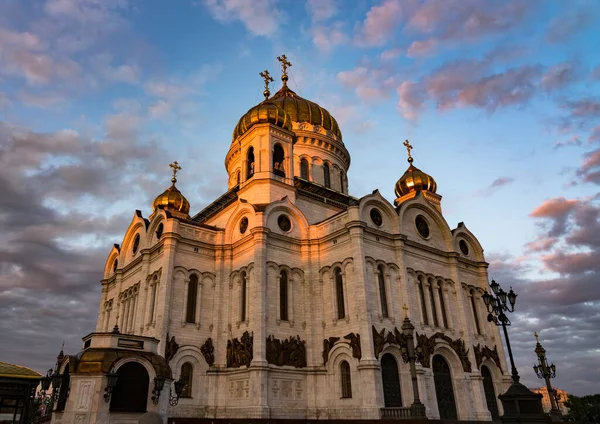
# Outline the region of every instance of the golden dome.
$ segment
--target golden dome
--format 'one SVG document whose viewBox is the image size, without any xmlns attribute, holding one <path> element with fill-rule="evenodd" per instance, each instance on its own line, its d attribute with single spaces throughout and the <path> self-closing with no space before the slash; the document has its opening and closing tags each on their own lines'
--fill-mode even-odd
<svg viewBox="0 0 600 424">
<path fill-rule="evenodd" d="M 409 159 L 410 166 L 398 181 L 395 186 L 395 192 L 397 197 L 399 198 L 411 192 L 425 190 L 435 193 L 437 189 L 437 184 L 431 176 L 412 165 L 412 156 Z"/>
<path fill-rule="evenodd" d="M 299 96 L 286 85 L 284 80 L 284 85 L 269 101 L 275 104 L 284 110 L 290 117 L 293 122 L 306 122 L 315 125 L 321 126 L 326 130 L 331 131 L 341 143 L 342 139 L 342 135 L 338 124 L 334 117 L 325 109 L 316 103 L 303 98 Z"/>
<path fill-rule="evenodd" d="M 181 192 L 176 188 L 175 184 L 177 181 L 176 174 L 181 168 L 176 161 L 169 165 L 173 170 L 172 185 L 162 193 L 156 197 L 153 203 L 153 212 L 160 206 L 165 209 L 180 215 L 188 216 L 190 210 L 190 206 L 189 202 Z"/>
<path fill-rule="evenodd" d="M 292 127 L 290 117 L 282 108 L 268 100 L 266 100 L 253 107 L 241 117 L 233 132 L 232 141 L 234 141 L 250 129 L 254 124 L 261 123 L 270 123 L 291 131 Z"/>
</svg>

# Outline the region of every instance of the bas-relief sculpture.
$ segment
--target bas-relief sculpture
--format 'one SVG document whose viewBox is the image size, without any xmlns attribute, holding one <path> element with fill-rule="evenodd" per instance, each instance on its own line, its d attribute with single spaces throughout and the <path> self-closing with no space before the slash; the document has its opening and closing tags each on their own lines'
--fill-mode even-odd
<svg viewBox="0 0 600 424">
<path fill-rule="evenodd" d="M 362 357 L 362 353 L 360 340 L 360 336 L 358 333 L 354 334 L 355 333 L 350 333 L 343 337 L 350 341 L 350 347 L 352 351 L 352 356 L 357 359 L 360 360 Z"/>
<path fill-rule="evenodd" d="M 334 344 L 339 340 L 340 340 L 340 337 L 329 337 L 328 339 L 324 339 L 323 342 L 323 350 L 322 354 L 323 360 L 323 364 L 326 365 L 328 361 L 329 357 L 329 353 L 333 347 Z"/>
<path fill-rule="evenodd" d="M 167 333 L 167 339 L 168 341 L 165 347 L 165 359 L 166 359 L 168 363 L 175 355 L 179 349 L 179 345 L 178 344 L 175 340 L 174 336 L 169 339 L 169 335 Z"/>
<path fill-rule="evenodd" d="M 439 331 L 430 337 L 428 337 L 424 334 L 416 334 L 417 338 L 417 353 L 420 347 L 421 353 L 417 354 L 417 360 L 421 363 L 423 367 L 430 368 L 430 361 L 436 346 L 438 343 L 435 339 L 441 339 L 448 343 L 458 356 L 460 360 L 462 367 L 465 372 L 471 372 L 471 363 L 468 357 L 468 351 L 463 340 L 461 339 L 453 340 Z"/>
<path fill-rule="evenodd" d="M 266 340 L 266 358 L 268 363 L 279 366 L 289 365 L 298 368 L 303 368 L 307 366 L 306 351 L 306 341 L 301 340 L 299 336 L 292 336 L 284 340 L 283 342 L 271 335 Z"/>
<path fill-rule="evenodd" d="M 474 348 L 474 353 L 476 361 L 476 365 L 477 369 L 480 369 L 484 358 L 488 358 L 494 361 L 494 362 L 502 374 L 503 372 L 496 345 L 492 350 L 487 346 L 482 346 L 478 344 L 472 348 Z"/>
<path fill-rule="evenodd" d="M 214 352 L 214 348 L 211 337 L 210 339 L 209 337 L 201 347 L 200 349 L 203 356 L 208 365 L 211 366 L 214 364 L 215 360 Z"/>
<path fill-rule="evenodd" d="M 407 346 L 404 334 L 403 334 L 395 327 L 392 334 L 392 332 L 388 330 L 387 337 L 385 334 L 386 330 L 385 328 L 378 332 L 374 326 L 372 326 L 374 349 L 375 357 L 378 358 L 380 354 L 383 350 L 386 344 L 394 345 L 401 349 Z"/>
<path fill-rule="evenodd" d="M 241 337 L 241 341 L 236 338 L 232 340 L 228 340 L 227 345 L 226 360 L 227 358 L 227 367 L 234 368 L 238 368 L 244 365 L 249 367 L 253 357 L 253 335 L 245 331 Z"/>
</svg>

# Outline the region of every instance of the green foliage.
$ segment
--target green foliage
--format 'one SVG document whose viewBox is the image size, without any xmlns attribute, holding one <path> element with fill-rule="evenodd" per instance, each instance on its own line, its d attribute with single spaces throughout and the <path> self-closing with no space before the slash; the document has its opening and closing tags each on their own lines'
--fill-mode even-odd
<svg viewBox="0 0 600 424">
<path fill-rule="evenodd" d="M 567 417 L 568 421 L 583 424 L 595 424 L 600 423 L 600 394 L 596 394 L 594 395 L 589 395 L 581 397 L 570 395 L 568 397 L 564 404 L 569 410 Z"/>
</svg>

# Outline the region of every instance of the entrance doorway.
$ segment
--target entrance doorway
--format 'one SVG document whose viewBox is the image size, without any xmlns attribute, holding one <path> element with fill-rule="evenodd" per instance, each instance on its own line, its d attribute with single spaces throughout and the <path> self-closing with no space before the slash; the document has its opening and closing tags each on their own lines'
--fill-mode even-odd
<svg viewBox="0 0 600 424">
<path fill-rule="evenodd" d="M 440 419 L 457 419 L 457 413 L 453 389 L 452 378 L 449 366 L 446 360 L 441 355 L 436 355 L 433 359 L 432 364 L 436 395 L 440 417 Z"/>
<path fill-rule="evenodd" d="M 402 405 L 401 390 L 398 365 L 396 360 L 392 354 L 387 353 L 383 355 L 381 361 L 382 377 L 384 396 L 384 401 L 385 407 L 401 407 Z"/>
<path fill-rule="evenodd" d="M 492 419 L 496 419 L 499 418 L 499 414 L 497 402 L 494 387 L 493 381 L 490 370 L 485 366 L 481 366 L 481 372 L 483 379 L 483 383 L 487 406 L 492 416 Z"/>
</svg>

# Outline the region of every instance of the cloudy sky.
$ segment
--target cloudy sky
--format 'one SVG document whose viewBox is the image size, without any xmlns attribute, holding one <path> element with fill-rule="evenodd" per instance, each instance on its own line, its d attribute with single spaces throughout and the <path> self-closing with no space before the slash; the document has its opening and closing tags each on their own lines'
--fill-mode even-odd
<svg viewBox="0 0 600 424">
<path fill-rule="evenodd" d="M 349 177 L 350 193 L 359 198 L 377 188 L 392 202 L 394 185 L 407 166 L 403 141 L 410 138 L 416 165 L 436 178 L 445 216 L 452 227 L 462 220 L 480 238 L 490 265 L 490 276 L 519 294 L 510 332 L 522 380 L 532 387 L 541 385 L 530 368 L 535 361 L 533 331 L 538 331 L 552 361 L 559 367 L 555 385 L 578 395 L 600 392 L 600 117 L 600 2 L 588 1 L 358 0 L 252 0 L 0 0 L 0 309 L 0 359 L 42 370 L 50 367 L 63 339 L 70 354 L 79 350 L 81 337 L 93 330 L 98 307 L 101 272 L 112 243 L 119 243 L 136 208 L 149 216 L 153 197 L 169 185 L 169 163 L 177 159 L 184 168 L 178 184 L 196 212 L 227 189 L 223 161 L 239 116 L 262 99 L 263 84 L 257 73 L 265 69 L 280 76 L 276 56 L 285 53 L 291 61 L 290 85 L 296 92 L 323 105 L 338 119 L 352 160 Z"/>
</svg>

